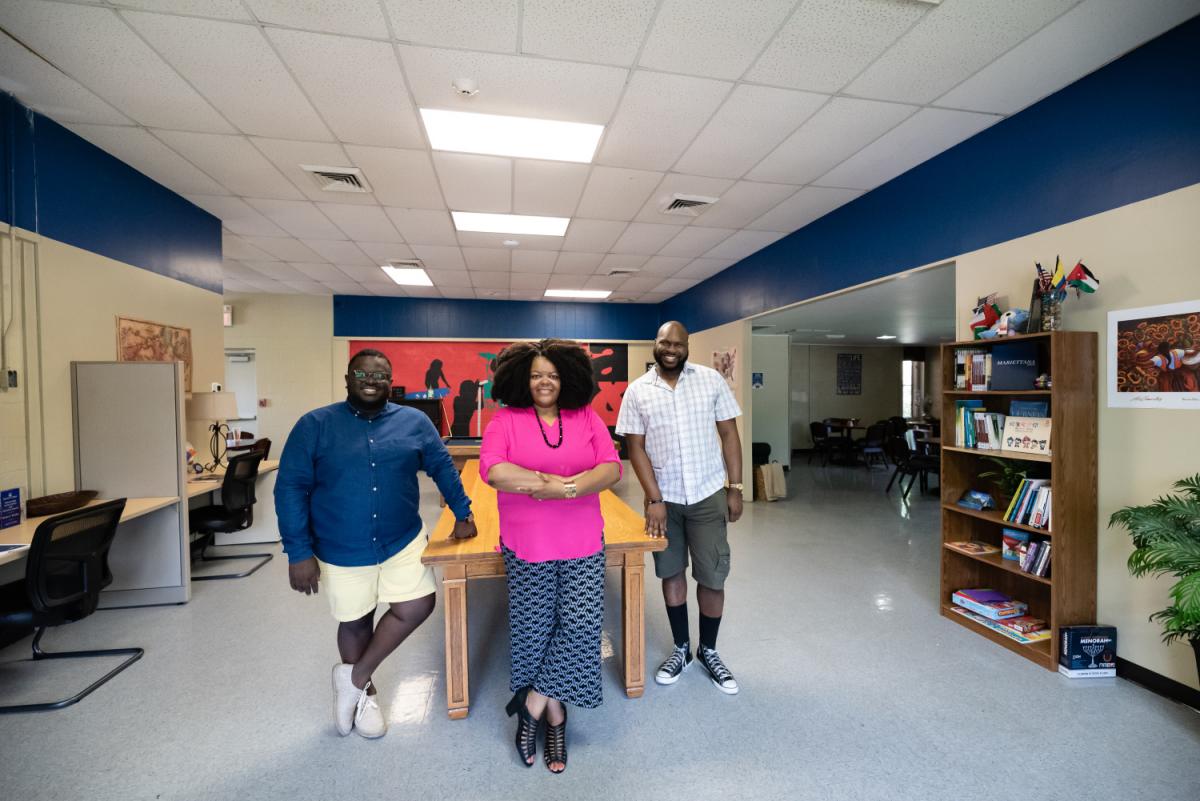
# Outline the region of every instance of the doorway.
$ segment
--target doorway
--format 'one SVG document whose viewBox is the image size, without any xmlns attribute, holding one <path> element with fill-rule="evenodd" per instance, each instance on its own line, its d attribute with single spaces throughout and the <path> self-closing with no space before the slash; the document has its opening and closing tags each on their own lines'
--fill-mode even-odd
<svg viewBox="0 0 1200 801">
<path fill-rule="evenodd" d="M 254 349 L 239 348 L 225 350 L 225 390 L 235 394 L 238 408 L 238 417 L 227 421 L 230 428 L 250 433 L 256 438 L 259 434 L 257 414 L 257 401 L 258 397 L 256 363 L 256 355 Z"/>
</svg>

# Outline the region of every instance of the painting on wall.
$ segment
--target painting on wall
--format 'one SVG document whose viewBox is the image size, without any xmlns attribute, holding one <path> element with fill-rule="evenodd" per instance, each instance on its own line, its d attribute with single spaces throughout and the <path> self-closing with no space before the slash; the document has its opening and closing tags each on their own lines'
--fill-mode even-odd
<svg viewBox="0 0 1200 801">
<path fill-rule="evenodd" d="M 193 351 L 190 328 L 183 328 L 160 323 L 117 316 L 117 361 L 184 362 L 184 392 L 192 392 Z"/>
<path fill-rule="evenodd" d="M 736 388 L 737 364 L 737 347 L 727 347 L 721 350 L 714 350 L 712 356 L 712 367 L 723 376 L 731 389 Z"/>
<path fill-rule="evenodd" d="M 841 395 L 862 395 L 862 353 L 838 353 L 837 358 L 836 394 Z"/>
<path fill-rule="evenodd" d="M 1108 407 L 1119 408 L 1200 409 L 1200 300 L 1165 305 L 1110 311 L 1108 317 Z"/>
<path fill-rule="evenodd" d="M 486 428 L 499 404 L 490 398 L 496 357 L 511 342 L 404 341 L 350 340 L 350 354 L 365 348 L 374 348 L 387 355 L 393 366 L 393 388 L 403 387 L 407 394 L 432 392 L 443 404 L 444 434 L 456 436 L 477 436 Z M 615 426 L 622 398 L 628 385 L 628 345 L 624 343 L 580 343 L 592 360 L 593 373 L 598 389 L 591 405 L 611 431 Z"/>
</svg>

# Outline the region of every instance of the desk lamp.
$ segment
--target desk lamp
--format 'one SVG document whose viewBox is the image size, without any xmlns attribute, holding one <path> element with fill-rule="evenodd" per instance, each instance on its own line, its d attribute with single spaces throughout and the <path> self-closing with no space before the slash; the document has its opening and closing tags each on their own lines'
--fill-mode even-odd
<svg viewBox="0 0 1200 801">
<path fill-rule="evenodd" d="M 211 432 L 210 449 L 213 459 L 212 463 L 204 466 L 206 470 L 213 471 L 222 465 L 223 445 L 229 430 L 224 421 L 239 418 L 235 392 L 195 392 L 187 403 L 187 415 L 190 420 L 199 421 L 213 421 L 209 428 Z"/>
</svg>

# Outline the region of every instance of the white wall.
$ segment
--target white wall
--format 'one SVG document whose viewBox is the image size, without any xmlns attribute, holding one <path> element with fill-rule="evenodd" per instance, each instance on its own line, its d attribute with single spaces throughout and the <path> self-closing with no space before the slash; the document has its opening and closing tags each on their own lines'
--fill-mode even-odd
<svg viewBox="0 0 1200 801">
<path fill-rule="evenodd" d="M 791 440 L 789 421 L 789 396 L 790 374 L 789 357 L 790 341 L 787 335 L 753 335 L 752 340 L 751 373 L 763 373 L 764 385 L 757 389 L 752 386 L 750 392 L 753 424 L 751 440 L 768 443 L 771 448 L 771 459 L 790 468 Z"/>
</svg>

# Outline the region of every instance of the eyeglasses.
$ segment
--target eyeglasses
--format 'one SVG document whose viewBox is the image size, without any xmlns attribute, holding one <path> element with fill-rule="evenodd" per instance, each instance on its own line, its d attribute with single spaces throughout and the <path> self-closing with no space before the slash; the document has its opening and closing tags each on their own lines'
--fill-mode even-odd
<svg viewBox="0 0 1200 801">
<path fill-rule="evenodd" d="M 365 380 L 369 378 L 374 381 L 390 381 L 392 377 L 390 373 L 379 371 L 372 371 L 370 372 L 356 369 L 352 371 L 353 377 L 358 380 Z"/>
</svg>

